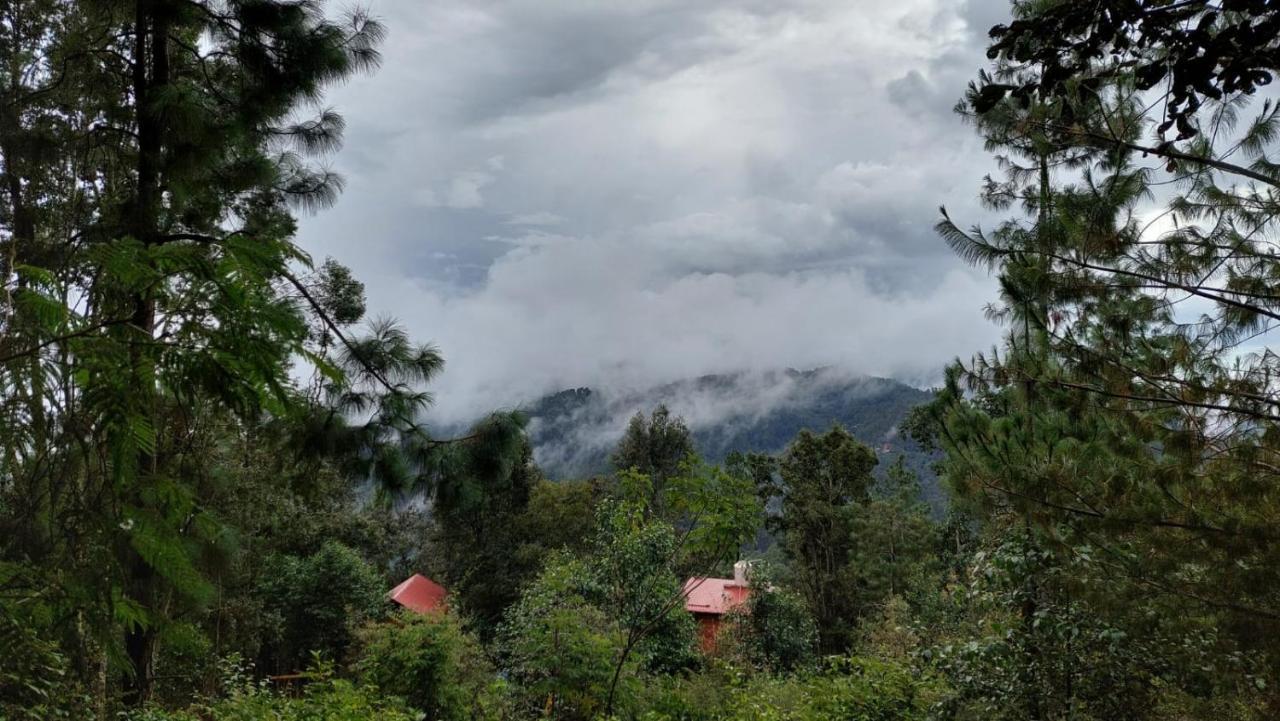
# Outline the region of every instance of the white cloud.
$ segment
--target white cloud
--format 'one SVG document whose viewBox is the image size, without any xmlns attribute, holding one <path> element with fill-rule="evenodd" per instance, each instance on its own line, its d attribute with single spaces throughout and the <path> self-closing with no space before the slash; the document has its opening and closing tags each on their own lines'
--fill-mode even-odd
<svg viewBox="0 0 1280 721">
<path fill-rule="evenodd" d="M 518 214 L 508 219 L 505 224 L 516 226 L 552 226 L 562 224 L 565 220 L 563 217 L 548 211 L 534 211 L 536 212 Z"/>
<path fill-rule="evenodd" d="M 436 391 L 443 408 L 462 415 L 564 385 L 659 382 L 712 371 L 832 365 L 866 373 L 927 374 L 955 356 L 989 345 L 996 333 L 982 318 L 981 305 L 995 295 L 990 281 L 963 268 L 931 231 L 940 204 L 964 223 L 981 219 L 973 197 L 991 162 L 970 130 L 945 112 L 983 61 L 979 25 L 1002 16 L 998 0 L 705 0 L 636 0 L 624 3 L 524 0 L 477 4 L 468 0 L 375 0 L 372 10 L 391 27 L 379 75 L 355 81 L 330 98 L 348 118 L 348 139 L 337 163 L 350 182 L 338 207 L 302 224 L 301 242 L 314 254 L 346 261 L 367 284 L 372 311 L 399 316 L 421 339 L 437 341 L 450 364 Z"/>
<path fill-rule="evenodd" d="M 481 190 L 495 181 L 495 177 L 488 173 L 477 171 L 467 171 L 455 176 L 450 184 L 446 202 L 447 207 L 456 209 L 479 208 L 485 205 Z"/>
<path fill-rule="evenodd" d="M 981 306 L 991 295 L 986 280 L 956 269 L 943 275 L 931 295 L 885 294 L 870 287 L 865 272 L 855 269 L 740 274 L 690 273 L 672 277 L 664 272 L 664 259 L 641 245 L 564 238 L 560 243 L 510 252 L 490 268 L 488 282 L 473 293 L 452 297 L 417 291 L 418 313 L 430 321 L 431 336 L 447 351 L 449 365 L 440 385 L 440 412 L 449 419 L 467 415 L 477 408 L 511 405 L 551 390 L 582 385 L 633 387 L 708 373 L 769 368 L 835 366 L 872 374 L 917 379 L 935 374 L 941 362 L 992 342 L 995 330 L 982 319 Z"/>
</svg>

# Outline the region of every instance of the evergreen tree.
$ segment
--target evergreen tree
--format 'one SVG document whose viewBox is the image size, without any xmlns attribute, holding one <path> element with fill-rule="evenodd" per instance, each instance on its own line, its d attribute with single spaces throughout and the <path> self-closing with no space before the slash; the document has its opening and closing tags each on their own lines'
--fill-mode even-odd
<svg viewBox="0 0 1280 721">
<path fill-rule="evenodd" d="M 648 478 L 652 484 L 646 512 L 660 518 L 665 518 L 666 510 L 664 503 L 665 488 L 668 480 L 681 473 L 685 464 L 696 456 L 690 432 L 682 417 L 673 417 L 666 405 L 659 405 L 647 418 L 639 411 L 631 420 L 611 459 L 616 471 L 632 471 Z"/>
<path fill-rule="evenodd" d="M 854 561 L 868 600 L 879 601 L 920 591 L 934 591 L 929 586 L 935 575 L 938 530 L 921 498 L 919 478 L 905 466 L 905 457 L 900 455 L 873 489 L 872 499 L 856 516 L 853 533 L 857 544 Z"/>
<path fill-rule="evenodd" d="M 996 71 L 972 85 L 966 104 L 980 132 L 1011 172 L 1005 181 L 987 181 L 985 197 L 997 209 L 1021 201 L 1028 217 L 1007 221 L 990 234 L 962 231 L 945 217 L 938 229 L 962 257 L 999 272 L 1002 302 L 991 314 L 1010 323 L 1003 349 L 949 369 L 946 386 L 932 411 L 933 431 L 947 454 L 942 471 L 962 500 L 1021 538 L 1029 558 L 1050 558 L 1067 548 L 1102 559 L 1116 580 L 1105 593 L 1087 599 L 1114 624 L 1143 626 L 1152 613 L 1233 630 L 1215 643 L 1221 659 L 1264 648 L 1277 631 L 1274 524 L 1275 354 L 1245 352 L 1247 345 L 1275 324 L 1273 225 L 1277 174 L 1269 158 L 1279 118 L 1272 102 L 1250 103 L 1251 84 L 1232 74 L 1242 67 L 1265 68 L 1274 52 L 1274 12 L 1260 7 L 1219 8 L 1215 3 L 1110 3 L 1101 17 L 1066 3 L 1018 3 L 1014 23 L 996 31 L 991 53 Z M 1040 615 L 1037 574 L 1027 572 L 1022 597 L 1024 625 Z M 1025 713 L 1041 717 L 1049 706 L 1028 696 Z M 1039 158 L 1040 171 L 1033 176 L 1016 159 Z M 1187 313 L 1187 300 L 1203 305 L 1204 314 Z M 1143 90 L 1164 90 L 1155 103 Z M 1178 138 L 1164 137 L 1176 125 Z"/>
<path fill-rule="evenodd" d="M 766 520 L 788 555 L 794 580 L 813 612 L 818 628 L 821 650 L 825 653 L 840 652 L 850 647 L 857 621 L 868 603 L 854 563 L 858 540 L 856 533 L 858 514 L 871 502 L 872 472 L 878 461 L 874 453 L 839 426 L 819 435 L 803 430 L 776 461 L 777 474 L 757 474 L 757 481 L 764 481 L 757 490 L 767 506 L 776 499 L 779 511 Z"/>
<path fill-rule="evenodd" d="M 533 460 L 531 446 L 524 440 L 517 463 L 497 474 L 484 474 L 471 469 L 448 477 L 432 508 L 434 523 L 431 545 L 437 552 L 431 565 L 447 588 L 479 625 L 479 629 L 487 639 L 510 605 L 518 599 L 523 585 L 538 569 L 520 553 L 521 544 L 539 539 L 524 537 L 521 520 L 526 514 L 534 488 L 544 482 Z"/>
</svg>

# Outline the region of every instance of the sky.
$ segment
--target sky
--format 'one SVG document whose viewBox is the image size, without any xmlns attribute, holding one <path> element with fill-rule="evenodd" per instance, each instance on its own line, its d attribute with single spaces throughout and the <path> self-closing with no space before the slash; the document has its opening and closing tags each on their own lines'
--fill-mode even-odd
<svg viewBox="0 0 1280 721">
<path fill-rule="evenodd" d="M 635 388 L 711 373 L 828 366 L 927 385 L 951 359 L 989 348 L 1000 332 L 983 318 L 983 306 L 995 298 L 994 280 L 958 261 L 931 229 L 943 204 L 961 225 L 990 222 L 976 204 L 979 182 L 994 167 L 979 138 L 951 110 L 983 65 L 986 29 L 1007 18 L 1007 2 L 993 0 L 372 0 L 368 10 L 388 26 L 381 70 L 337 87 L 325 100 L 346 118 L 345 145 L 331 162 L 347 183 L 337 206 L 302 219 L 298 241 L 318 261 L 330 256 L 349 266 L 366 285 L 371 315 L 397 317 L 416 339 L 437 345 L 447 368 L 433 388 L 441 416 L 460 420 L 572 386 Z"/>
</svg>

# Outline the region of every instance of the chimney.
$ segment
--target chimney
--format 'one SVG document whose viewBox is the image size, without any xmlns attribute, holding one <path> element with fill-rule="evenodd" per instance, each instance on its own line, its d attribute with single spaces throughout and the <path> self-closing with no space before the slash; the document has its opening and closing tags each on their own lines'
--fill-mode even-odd
<svg viewBox="0 0 1280 721">
<path fill-rule="evenodd" d="M 749 561 L 742 560 L 735 562 L 733 567 L 734 575 L 734 585 L 741 586 L 748 586 L 748 573 L 750 565 Z"/>
</svg>

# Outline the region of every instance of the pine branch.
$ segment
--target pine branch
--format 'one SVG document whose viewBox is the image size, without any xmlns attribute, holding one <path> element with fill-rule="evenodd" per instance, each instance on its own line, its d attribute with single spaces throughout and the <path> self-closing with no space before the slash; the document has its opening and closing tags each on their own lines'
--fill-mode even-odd
<svg viewBox="0 0 1280 721">
<path fill-rule="evenodd" d="M 1138 144 L 1090 131 L 1080 131 L 1079 128 L 1057 127 L 1059 131 L 1077 133 L 1084 137 L 1103 142 L 1132 151 L 1173 160 L 1179 160 L 1204 165 L 1264 183 L 1273 187 L 1280 188 L 1280 180 L 1248 168 L 1212 158 L 1194 155 L 1180 151 L 1173 147 L 1172 142 L 1153 147 Z"/>
</svg>

